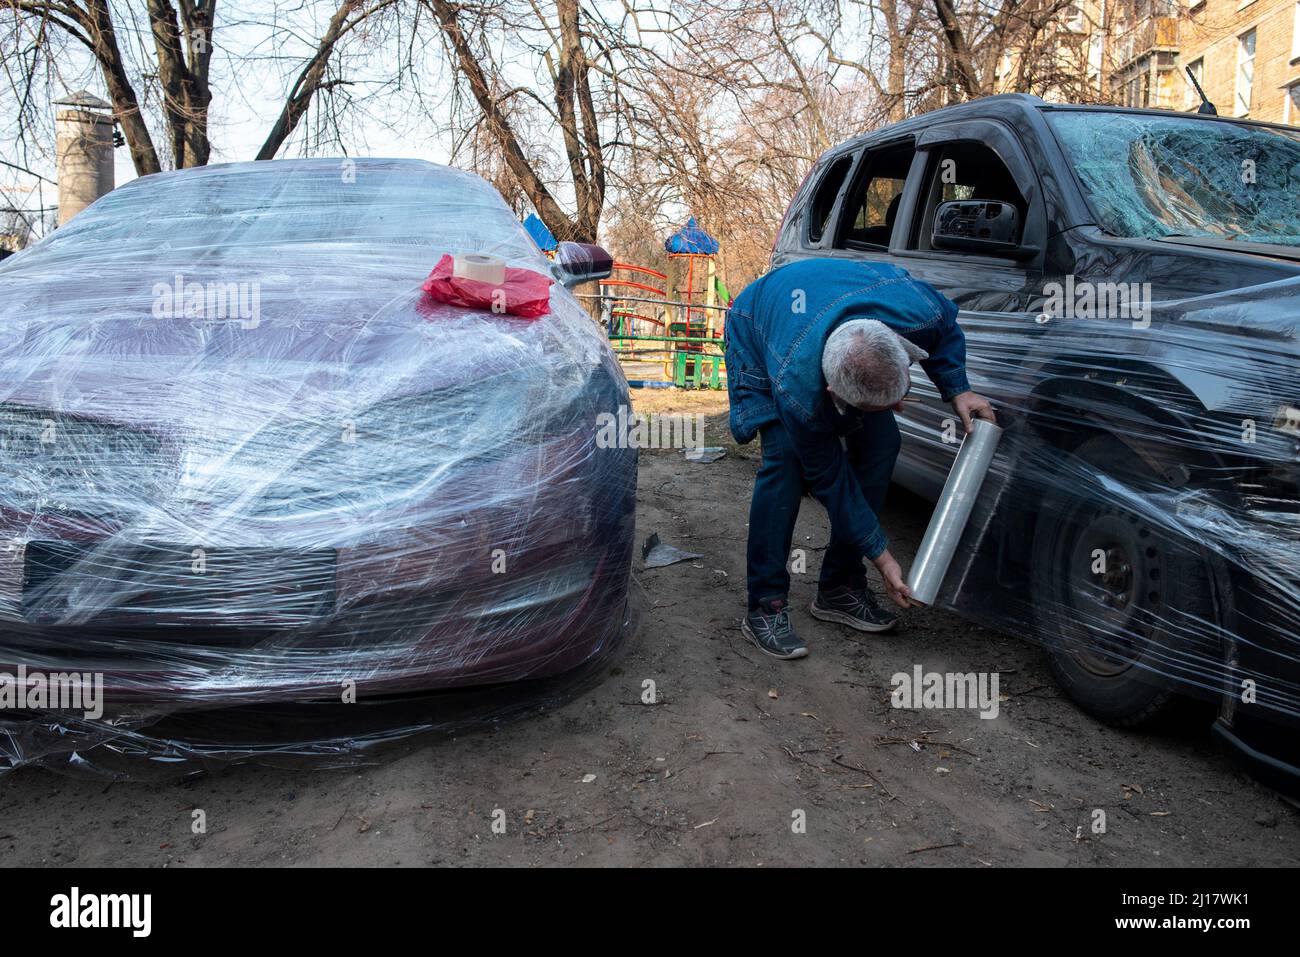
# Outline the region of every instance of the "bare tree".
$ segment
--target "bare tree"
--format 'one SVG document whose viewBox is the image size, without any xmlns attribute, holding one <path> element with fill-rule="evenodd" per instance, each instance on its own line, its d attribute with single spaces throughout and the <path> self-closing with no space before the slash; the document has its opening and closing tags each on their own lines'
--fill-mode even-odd
<svg viewBox="0 0 1300 957">
<path fill-rule="evenodd" d="M 579 0 L 555 0 L 553 14 L 536 2 L 514 3 L 509 1 L 472 5 L 442 0 L 424 0 L 433 12 L 458 79 L 467 86 L 479 113 L 474 122 L 483 124 L 502 152 L 504 162 L 544 223 L 560 239 L 595 241 L 605 202 L 607 179 L 606 154 L 593 84 L 592 51 L 595 46 L 586 28 Z M 529 98 L 562 146 L 567 188 L 573 193 L 573 214 L 566 212 L 534 145 L 525 141 L 521 127 L 532 126 L 532 119 L 515 104 L 522 97 Z M 538 86 L 544 86 L 546 96 L 508 81 L 504 71 L 490 53 L 493 39 L 530 49 L 538 64 Z"/>
<path fill-rule="evenodd" d="M 66 50 L 66 40 L 88 52 L 99 70 L 137 174 L 160 172 L 166 159 L 175 168 L 206 165 L 211 155 L 209 113 L 212 100 L 211 69 L 217 30 L 217 0 L 134 0 L 110 6 L 110 0 L 0 0 L 0 14 L 9 17 L 0 52 L 5 75 L 23 110 L 33 109 L 32 93 L 36 72 Z M 317 94 L 339 80 L 327 80 L 327 68 L 344 37 L 361 23 L 397 3 L 392 0 L 330 0 L 337 5 L 313 51 L 288 92 L 283 107 L 257 156 L 270 159 L 285 144 Z M 166 149 L 159 150 L 148 120 L 146 102 L 157 99 Z M 278 50 L 286 37 L 269 35 L 269 46 Z M 262 26 L 269 34 L 286 31 Z"/>
<path fill-rule="evenodd" d="M 1002 92 L 1048 93 L 1066 100 L 1083 100 L 1095 98 L 1087 83 L 1087 51 L 1078 39 L 1085 34 L 1072 32 L 1065 27 L 1067 11 L 1077 20 L 1086 16 L 1073 0 L 948 0 L 931 0 L 946 62 L 945 78 L 952 99 L 956 101 Z M 1089 23 L 1089 33 L 1108 30 L 1111 25 Z"/>
</svg>

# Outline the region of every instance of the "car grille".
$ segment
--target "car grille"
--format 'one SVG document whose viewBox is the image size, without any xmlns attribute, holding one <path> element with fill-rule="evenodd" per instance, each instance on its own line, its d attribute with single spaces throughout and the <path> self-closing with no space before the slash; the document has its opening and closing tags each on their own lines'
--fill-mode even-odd
<svg viewBox="0 0 1300 957">
<path fill-rule="evenodd" d="M 26 545 L 21 618 L 31 624 L 75 624 L 87 622 L 132 621 L 141 624 L 293 627 L 311 623 L 334 611 L 336 554 L 332 549 L 295 551 L 275 548 L 197 549 L 160 543 L 126 544 L 107 542 L 91 545 L 34 540 Z"/>
<path fill-rule="evenodd" d="M 25 513 L 51 513 L 98 517 L 121 513 L 133 503 L 147 501 L 160 492 L 171 476 L 161 439 L 151 433 L 53 412 L 0 404 L 0 505 Z"/>
</svg>

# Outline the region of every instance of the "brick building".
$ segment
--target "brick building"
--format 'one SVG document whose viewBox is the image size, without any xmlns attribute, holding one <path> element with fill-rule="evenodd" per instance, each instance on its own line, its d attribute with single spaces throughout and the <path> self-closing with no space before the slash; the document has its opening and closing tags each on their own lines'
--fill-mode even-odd
<svg viewBox="0 0 1300 957">
<path fill-rule="evenodd" d="M 1184 72 L 1189 66 L 1220 114 L 1300 126 L 1300 0 L 1119 0 L 1110 4 L 1092 3 L 1087 8 L 1097 34 L 1106 38 L 1110 99 L 1121 104 L 1181 110 L 1195 109 L 1200 102 Z"/>
<path fill-rule="evenodd" d="M 1276 122 L 1300 124 L 1300 2 L 1293 0 L 1202 0 L 1187 10 L 1180 31 L 1180 55 L 1182 62 L 1194 71 L 1209 97 L 1223 114 Z M 1184 102 L 1190 107 L 1196 102 L 1190 95 Z"/>
</svg>

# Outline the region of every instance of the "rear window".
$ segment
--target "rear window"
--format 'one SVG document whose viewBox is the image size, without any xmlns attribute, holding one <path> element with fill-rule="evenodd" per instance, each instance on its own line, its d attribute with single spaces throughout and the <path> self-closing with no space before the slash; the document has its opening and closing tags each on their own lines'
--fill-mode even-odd
<svg viewBox="0 0 1300 957">
<path fill-rule="evenodd" d="M 915 150 L 910 141 L 906 144 L 875 151 L 865 157 L 852 194 L 846 202 L 837 246 L 842 248 L 853 247 L 865 247 L 882 249 L 888 246 L 908 174 L 915 154 Z"/>
</svg>

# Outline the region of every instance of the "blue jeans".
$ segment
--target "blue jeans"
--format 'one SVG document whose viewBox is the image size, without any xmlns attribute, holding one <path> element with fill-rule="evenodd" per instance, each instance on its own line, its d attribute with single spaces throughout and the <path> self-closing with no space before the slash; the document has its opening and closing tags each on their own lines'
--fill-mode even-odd
<svg viewBox="0 0 1300 957">
<path fill-rule="evenodd" d="M 760 600 L 787 597 L 790 580 L 788 569 L 793 534 L 805 485 L 802 468 L 784 425 L 778 422 L 761 427 L 762 461 L 755 482 L 751 503 L 747 551 L 747 586 L 750 611 L 757 608 Z M 856 481 L 868 505 L 879 516 L 902 441 L 892 410 L 840 417 L 844 425 L 843 438 L 850 466 L 843 481 Z M 866 580 L 861 549 L 839 538 L 834 527 L 821 565 L 819 589 L 828 589 L 845 585 L 860 585 Z M 825 441 L 840 443 L 840 435 L 828 435 Z"/>
</svg>

